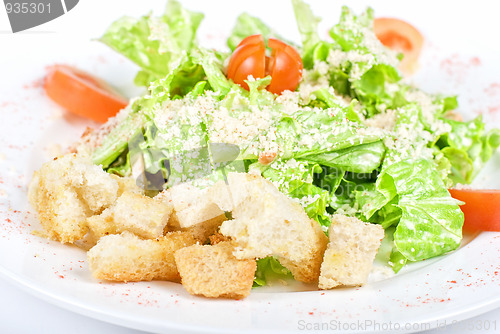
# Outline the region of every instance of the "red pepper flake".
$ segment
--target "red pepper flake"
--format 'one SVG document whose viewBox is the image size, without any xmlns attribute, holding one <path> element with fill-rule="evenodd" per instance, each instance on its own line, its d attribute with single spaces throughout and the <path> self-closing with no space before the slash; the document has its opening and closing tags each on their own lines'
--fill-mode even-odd
<svg viewBox="0 0 500 334">
<path fill-rule="evenodd" d="M 314 315 L 314 312 L 308 312 L 309 315 Z"/>
<path fill-rule="evenodd" d="M 44 83 L 43 77 L 42 79 L 38 79 L 30 83 L 23 85 L 23 88 L 26 89 L 35 89 L 42 88 Z"/>
<path fill-rule="evenodd" d="M 454 280 L 450 281 L 447 282 L 451 283 L 458 283 Z"/>
<path fill-rule="evenodd" d="M 500 83 L 493 82 L 495 83 L 492 83 L 487 87 L 484 89 L 485 94 L 486 94 L 490 97 L 496 97 L 500 95 Z"/>
<path fill-rule="evenodd" d="M 461 83 L 465 80 L 468 71 L 472 68 L 477 67 L 481 65 L 481 60 L 477 57 L 473 57 L 468 59 L 464 59 L 458 54 L 454 54 L 449 57 L 442 60 L 440 64 L 441 69 L 449 76 L 454 78 L 456 83 Z"/>
<path fill-rule="evenodd" d="M 472 66 L 479 66 L 481 65 L 481 61 L 478 57 L 474 57 L 470 59 L 469 62 Z"/>
</svg>

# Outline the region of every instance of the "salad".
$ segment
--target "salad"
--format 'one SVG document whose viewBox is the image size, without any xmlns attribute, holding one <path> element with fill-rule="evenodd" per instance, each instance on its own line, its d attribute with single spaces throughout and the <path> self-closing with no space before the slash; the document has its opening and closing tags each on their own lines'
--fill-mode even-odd
<svg viewBox="0 0 500 334">
<path fill-rule="evenodd" d="M 458 200 L 452 198 L 448 189 L 460 184 L 470 183 L 500 145 L 500 130 L 486 131 L 481 118 L 468 121 L 457 120 L 453 112 L 458 106 L 456 97 L 429 94 L 405 82 L 399 69 L 402 55 L 384 46 L 373 32 L 374 13 L 370 8 L 358 16 L 345 6 L 339 20 L 329 31 L 330 39 L 322 40 L 317 32 L 318 19 L 302 0 L 291 0 L 303 42 L 296 44 L 277 34 L 258 18 L 245 14 L 240 15 L 227 41 L 228 50 L 211 50 L 199 45 L 195 36 L 204 14 L 187 10 L 174 0 L 170 0 L 163 16 L 125 17 L 113 23 L 99 40 L 140 66 L 134 82 L 147 88 L 147 93 L 134 99 L 114 117 L 109 119 L 92 146 L 85 142 L 74 148 L 78 154 L 89 154 L 94 165 L 113 175 L 134 178 L 150 197 L 184 183 L 199 189 L 209 188 L 236 172 L 263 176 L 283 194 L 300 204 L 309 218 L 318 223 L 326 234 L 335 215 L 354 217 L 364 222 L 380 225 L 386 232 L 378 258 L 397 272 L 408 263 L 435 257 L 457 249 L 462 239 L 463 214 Z M 290 278 L 290 272 L 274 256 L 257 259 L 254 285 L 264 285 L 274 278 Z M 125 103 L 115 96 L 113 107 L 123 108 Z"/>
</svg>

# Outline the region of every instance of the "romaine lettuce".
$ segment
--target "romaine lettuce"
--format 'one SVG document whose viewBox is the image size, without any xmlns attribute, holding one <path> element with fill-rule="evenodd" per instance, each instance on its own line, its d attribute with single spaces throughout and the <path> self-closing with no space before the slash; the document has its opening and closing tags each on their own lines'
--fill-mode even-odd
<svg viewBox="0 0 500 334">
<path fill-rule="evenodd" d="M 396 163 L 386 168 L 378 178 L 376 184 L 377 190 L 384 195 L 388 203 L 397 196 L 397 205 L 403 213 L 394 233 L 394 242 L 399 252 L 407 259 L 411 261 L 416 261 L 440 255 L 457 248 L 460 244 L 462 233 L 462 227 L 464 219 L 463 214 L 459 207 L 459 202 L 451 197 L 444 184 L 439 174 L 429 160 L 423 159 L 414 160 L 408 159 Z"/>
<path fill-rule="evenodd" d="M 154 17 L 150 15 L 144 16 L 138 19 L 127 17 L 122 18 L 114 22 L 99 40 L 139 65 L 141 69 L 135 80 L 137 84 L 147 86 L 150 82 L 163 77 L 170 73 L 180 64 L 179 57 L 190 52 L 196 45 L 196 32 L 204 16 L 203 14 L 186 10 L 175 0 L 168 0 L 164 15 L 160 17 Z"/>
<path fill-rule="evenodd" d="M 463 122 L 442 118 L 444 122 L 450 125 L 451 131 L 442 135 L 437 143 L 445 157 L 451 161 L 451 170 L 450 177 L 453 182 L 467 184 L 471 182 L 500 145 L 500 129 L 493 129 L 487 132 L 480 116 L 470 122 Z"/>
</svg>

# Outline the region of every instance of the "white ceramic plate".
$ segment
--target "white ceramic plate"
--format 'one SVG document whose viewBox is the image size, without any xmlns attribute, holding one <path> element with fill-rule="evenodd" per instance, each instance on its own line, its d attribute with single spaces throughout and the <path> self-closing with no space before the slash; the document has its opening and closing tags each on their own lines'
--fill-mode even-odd
<svg viewBox="0 0 500 334">
<path fill-rule="evenodd" d="M 162 332 L 169 330 L 212 333 L 235 332 L 287 333 L 306 330 L 337 330 L 341 332 L 415 332 L 472 317 L 500 306 L 500 233 L 485 233 L 469 237 L 459 250 L 451 254 L 410 266 L 395 277 L 377 280 L 361 288 L 346 288 L 329 291 L 308 291 L 311 287 L 299 286 L 295 292 L 289 288 L 255 288 L 250 297 L 241 301 L 204 299 L 191 296 L 180 285 L 167 282 L 149 282 L 122 284 L 98 282 L 91 277 L 82 250 L 39 238 L 30 234 L 40 226 L 26 201 L 26 187 L 33 171 L 64 147 L 78 138 L 85 127 L 95 125 L 81 119 L 64 115 L 61 110 L 44 96 L 41 84 L 45 66 L 58 62 L 69 63 L 98 74 L 131 96 L 138 91 L 131 85 L 136 68 L 123 58 L 90 39 L 99 35 L 112 20 L 124 14 L 137 15 L 147 12 L 150 8 L 161 9 L 163 2 L 130 3 L 114 1 L 102 2 L 89 0 L 81 3 L 67 15 L 32 32 L 14 35 L 0 33 L 0 43 L 3 47 L 0 58 L 0 273 L 47 301 L 82 314 L 117 324 L 147 331 Z M 469 119 L 482 112 L 489 126 L 499 127 L 497 112 L 500 108 L 500 66 L 497 61 L 500 46 L 493 43 L 500 28 L 493 2 L 482 8 L 482 16 L 469 16 L 468 8 L 451 1 L 429 2 L 370 1 L 379 16 L 397 16 L 414 23 L 426 37 L 420 72 L 410 79 L 431 92 L 459 93 L 462 113 Z M 291 6 L 286 2 L 255 1 L 247 8 L 242 3 L 189 1 L 186 6 L 206 12 L 206 21 L 200 29 L 200 39 L 203 44 L 220 45 L 239 12 L 246 10 L 270 22 L 283 35 L 297 38 Z M 490 187 L 500 188 L 500 157 L 497 153 L 477 181 Z M 313 2 L 315 12 L 329 17 L 321 26 L 321 32 L 338 20 L 340 5 Z M 359 12 L 367 3 L 358 1 L 351 5 Z M 464 16 L 469 18 L 466 25 L 460 20 Z M 219 12 L 222 7 L 227 8 L 224 15 Z"/>
</svg>

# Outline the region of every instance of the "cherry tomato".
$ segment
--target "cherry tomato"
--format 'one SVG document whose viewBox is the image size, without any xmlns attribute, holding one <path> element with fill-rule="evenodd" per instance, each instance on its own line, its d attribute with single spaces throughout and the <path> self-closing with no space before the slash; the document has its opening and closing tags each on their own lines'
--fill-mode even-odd
<svg viewBox="0 0 500 334">
<path fill-rule="evenodd" d="M 396 18 L 376 18 L 374 21 L 374 32 L 381 43 L 393 50 L 403 53 L 404 57 L 400 64 L 400 70 L 406 74 L 412 74 L 415 70 L 417 66 L 417 63 L 423 43 L 423 37 L 419 31 L 413 26 L 407 22 Z"/>
<path fill-rule="evenodd" d="M 44 88 L 46 93 L 51 99 L 71 113 L 94 120 L 101 123 L 106 122 L 108 118 L 115 115 L 128 104 L 127 100 L 118 94 L 106 83 L 90 74 L 72 67 L 64 65 L 55 65 L 49 69 L 44 81 Z"/>
<path fill-rule="evenodd" d="M 464 230 L 472 232 L 477 231 L 500 231 L 500 190 L 479 190 L 457 189 L 449 189 L 451 196 L 466 203 L 460 207 L 465 215 Z"/>
<path fill-rule="evenodd" d="M 236 83 L 248 90 L 249 88 L 244 80 L 247 80 L 249 75 L 251 75 L 255 78 L 261 78 L 265 76 L 265 49 L 264 40 L 261 35 L 251 35 L 242 40 L 233 53 L 228 66 L 227 76 L 233 80 Z"/>
<path fill-rule="evenodd" d="M 285 90 L 295 90 L 300 82 L 302 76 L 303 64 L 300 55 L 294 48 L 279 40 L 272 38 L 269 39 L 268 44 L 272 51 L 270 58 L 265 55 L 265 45 L 263 35 L 252 35 L 242 40 L 233 53 L 228 66 L 227 75 L 231 80 L 248 90 L 248 85 L 244 82 L 250 74 L 255 78 L 263 78 L 264 76 L 271 75 L 272 79 L 270 84 L 267 88 L 271 93 L 280 94 Z"/>
<path fill-rule="evenodd" d="M 273 38 L 269 38 L 268 45 L 273 50 L 270 60 L 270 73 L 272 80 L 270 84 L 267 88 L 271 93 L 280 94 L 285 90 L 290 90 L 292 91 L 296 89 L 302 77 L 303 65 L 302 60 L 298 52 L 294 48 L 279 40 Z"/>
</svg>

